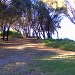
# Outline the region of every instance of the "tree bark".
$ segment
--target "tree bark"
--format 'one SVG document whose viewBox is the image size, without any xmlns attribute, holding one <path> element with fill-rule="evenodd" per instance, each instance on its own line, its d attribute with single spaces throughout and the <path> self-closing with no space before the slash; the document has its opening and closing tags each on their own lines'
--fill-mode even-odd
<svg viewBox="0 0 75 75">
<path fill-rule="evenodd" d="M 5 39 L 5 25 L 3 28 L 3 42 Z"/>
<path fill-rule="evenodd" d="M 8 27 L 7 34 L 7 40 L 8 42 L 9 31 L 10 27 Z"/>
</svg>

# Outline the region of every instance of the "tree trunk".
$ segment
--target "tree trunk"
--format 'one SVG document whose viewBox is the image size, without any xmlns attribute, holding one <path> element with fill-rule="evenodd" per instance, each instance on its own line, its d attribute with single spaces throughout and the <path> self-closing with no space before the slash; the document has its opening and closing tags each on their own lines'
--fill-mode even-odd
<svg viewBox="0 0 75 75">
<path fill-rule="evenodd" d="M 48 23 L 46 26 L 47 31 L 47 35 L 49 39 L 50 38 L 52 37 L 50 33 L 50 28 Z"/>
<path fill-rule="evenodd" d="M 8 27 L 7 34 L 7 40 L 8 42 L 9 31 L 10 27 Z"/>
<path fill-rule="evenodd" d="M 5 39 L 5 25 L 3 28 L 3 42 Z"/>
<path fill-rule="evenodd" d="M 49 29 L 47 34 L 48 38 L 51 38 L 49 31 Z"/>
<path fill-rule="evenodd" d="M 43 37 L 45 40 L 45 34 L 44 30 L 42 26 L 42 22 L 41 20 L 41 24 L 40 24 L 42 32 L 43 32 Z"/>
<path fill-rule="evenodd" d="M 59 39 L 59 35 L 57 30 L 56 29 L 57 35 L 57 39 Z"/>
</svg>

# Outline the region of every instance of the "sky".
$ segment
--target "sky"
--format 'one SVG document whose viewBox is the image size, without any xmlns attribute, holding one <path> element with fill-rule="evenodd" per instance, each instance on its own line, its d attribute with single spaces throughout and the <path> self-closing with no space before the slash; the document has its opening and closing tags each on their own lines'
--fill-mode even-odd
<svg viewBox="0 0 75 75">
<path fill-rule="evenodd" d="M 63 38 L 61 39 L 66 38 L 73 40 L 75 40 L 75 25 L 66 17 L 65 16 L 63 20 L 62 18 L 61 24 L 60 22 L 61 29 L 58 30 L 59 38 Z M 57 38 L 56 32 L 54 36 L 53 34 L 53 38 Z"/>
<path fill-rule="evenodd" d="M 75 41 L 75 24 L 74 24 L 66 17 L 65 16 L 63 20 L 62 18 L 61 24 L 60 22 L 61 29 L 58 30 L 59 34 L 59 38 L 63 38 L 61 39 L 66 38 L 67 38 Z M 71 6 L 71 7 L 75 9 L 75 2 L 74 4 L 75 0 L 68 0 Z M 72 18 L 73 16 L 70 10 L 68 10 L 68 13 Z M 54 37 L 56 40 L 57 37 L 55 32 L 55 35 L 53 35 L 53 39 Z"/>
</svg>

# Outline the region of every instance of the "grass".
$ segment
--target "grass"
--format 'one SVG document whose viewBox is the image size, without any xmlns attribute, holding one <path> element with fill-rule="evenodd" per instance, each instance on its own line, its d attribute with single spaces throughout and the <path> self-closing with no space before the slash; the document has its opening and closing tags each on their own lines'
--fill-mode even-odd
<svg viewBox="0 0 75 75">
<path fill-rule="evenodd" d="M 51 56 L 49 58 L 49 56 L 45 58 L 42 58 L 34 59 L 30 62 L 26 63 L 27 62 L 22 62 L 27 64 L 24 65 L 24 64 L 19 65 L 21 64 L 16 65 L 15 63 L 11 63 L 7 65 L 5 65 L 5 69 L 4 68 L 1 72 L 2 72 L 3 70 L 3 73 L 1 73 L 0 74 L 2 75 L 6 75 L 4 74 L 9 75 L 9 74 L 12 75 L 75 75 L 75 55 L 55 55 Z M 4 72 L 4 70 L 6 71 Z"/>
<path fill-rule="evenodd" d="M 36 72 L 37 74 L 37 72 L 42 75 L 75 75 L 75 55 L 63 55 L 65 54 L 60 55 L 56 54 L 58 55 L 49 55 L 49 53 L 46 57 L 38 58 L 34 58 L 32 63 L 29 63 L 28 67 L 26 68 L 27 70 L 27 72 L 34 73 Z M 56 48 L 61 48 L 67 50 L 74 51 L 75 47 L 75 42 L 71 40 L 67 39 L 61 39 L 57 40 L 53 39 L 46 39 L 48 40 L 43 40 L 42 42 L 49 46 Z"/>
<path fill-rule="evenodd" d="M 33 57 L 32 61 L 28 62 L 24 62 L 27 64 L 22 66 L 23 65 L 17 65 L 14 63 L 12 64 L 11 62 L 10 65 L 5 66 L 6 68 L 5 70 L 4 68 L 1 72 L 0 70 L 1 74 L 0 72 L 1 75 L 6 75 L 4 74 L 9 75 L 10 74 L 11 75 L 29 75 L 27 74 L 34 75 L 75 75 L 75 55 L 63 55 L 53 54 L 46 52 L 42 53 L 45 54 L 45 57 L 41 57 L 41 59 L 38 55 L 38 57 Z M 48 40 L 43 40 L 42 42 L 49 46 L 56 48 L 59 48 L 67 50 L 74 51 L 75 47 L 75 41 L 74 41 L 67 39 L 61 39 L 57 40 L 53 39 L 46 39 Z M 9 69 L 8 71 L 7 69 L 8 67 Z M 31 54 L 34 55 L 34 53 Z M 12 74 L 11 73 L 12 71 Z"/>
<path fill-rule="evenodd" d="M 23 35 L 19 32 L 15 31 L 9 31 L 9 36 L 19 38 L 23 37 L 21 36 Z"/>
<path fill-rule="evenodd" d="M 44 58 L 45 57 L 41 58 L 36 59 L 34 56 L 34 59 L 32 61 L 25 63 L 27 62 L 22 62 L 27 64 L 21 64 L 22 61 L 21 60 L 20 64 L 16 65 L 18 64 L 14 64 L 17 62 L 14 63 L 11 63 L 7 65 L 5 65 L 5 69 L 2 70 L 0 74 L 2 75 L 6 75 L 4 74 L 9 75 L 75 75 L 75 55 L 52 55 L 54 56 L 49 55 L 48 56 Z M 2 72 L 3 70 L 3 74 Z"/>
<path fill-rule="evenodd" d="M 30 72 L 40 72 L 44 75 L 75 75 L 75 56 L 67 56 L 61 55 L 65 58 L 59 58 L 60 57 L 58 54 L 58 58 L 56 55 L 55 56 L 47 58 L 35 59 L 33 60 L 35 61 L 31 64 L 30 64 L 28 69 L 32 71 Z M 57 58 L 53 58 L 56 57 L 57 57 Z"/>
<path fill-rule="evenodd" d="M 47 40 L 42 40 L 42 43 L 44 43 L 48 46 L 55 48 L 58 48 L 71 51 L 75 51 L 75 41 L 67 39 L 45 39 Z"/>
<path fill-rule="evenodd" d="M 21 34 L 21 33 L 14 30 L 13 31 L 9 31 L 9 37 L 21 38 L 24 36 Z M 3 32 L 0 32 L 0 36 L 2 36 Z"/>
</svg>

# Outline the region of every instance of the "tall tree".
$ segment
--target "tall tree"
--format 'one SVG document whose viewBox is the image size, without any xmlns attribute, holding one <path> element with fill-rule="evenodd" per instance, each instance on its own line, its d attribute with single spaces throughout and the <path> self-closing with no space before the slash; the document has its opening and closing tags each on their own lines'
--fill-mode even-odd
<svg viewBox="0 0 75 75">
<path fill-rule="evenodd" d="M 65 0 L 65 2 L 67 9 L 68 12 L 67 15 L 71 21 L 75 24 L 75 0 Z"/>
<path fill-rule="evenodd" d="M 0 3 L 0 17 L 1 27 L 3 27 L 3 41 L 5 37 L 5 30 L 6 18 L 5 16 L 7 8 L 7 5 L 5 3 L 7 2 L 5 0 L 3 1 L 1 0 Z"/>
<path fill-rule="evenodd" d="M 2 19 L 4 20 L 2 21 L 4 26 L 6 25 L 4 24 L 8 25 L 7 35 L 7 39 L 8 41 L 8 37 L 9 29 L 12 23 L 13 24 L 15 22 L 17 22 L 22 25 L 20 27 L 24 29 L 24 31 L 26 27 L 27 29 L 26 33 L 28 31 L 29 31 L 28 34 L 30 34 L 30 30 L 32 27 L 38 38 L 38 33 L 40 36 L 40 31 L 45 39 L 45 33 L 47 33 L 48 38 L 51 38 L 52 37 L 51 33 L 52 35 L 56 29 L 57 31 L 57 27 L 58 29 L 59 27 L 57 23 L 58 23 L 57 17 L 58 19 L 58 14 L 54 13 L 55 12 L 56 12 L 61 9 L 55 9 L 51 7 L 50 7 L 43 2 L 39 0 L 40 1 L 36 0 L 10 0 L 9 4 L 8 5 L 6 1 L 8 0 L 5 0 L 5 3 L 1 1 L 0 3 L 4 4 L 3 3 L 6 5 L 6 9 L 4 6 L 4 9 L 1 9 L 2 13 L 0 11 L 1 15 L 1 19 L 2 18 L 1 20 L 0 18 L 0 22 Z M 25 28 L 25 24 L 27 24 L 26 26 Z M 24 19 L 21 19 L 22 18 Z"/>
</svg>

